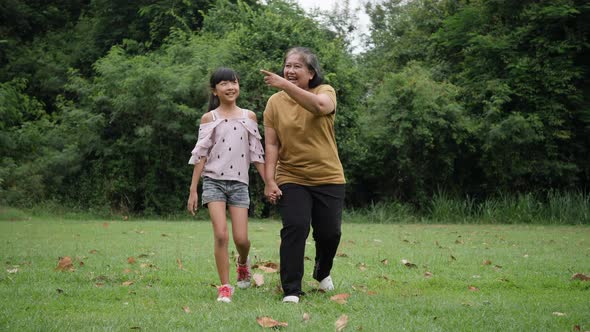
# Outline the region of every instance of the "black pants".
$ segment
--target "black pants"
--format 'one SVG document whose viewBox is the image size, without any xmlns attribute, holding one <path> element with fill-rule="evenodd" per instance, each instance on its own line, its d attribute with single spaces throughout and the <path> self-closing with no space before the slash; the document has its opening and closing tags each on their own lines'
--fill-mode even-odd
<svg viewBox="0 0 590 332">
<path fill-rule="evenodd" d="M 279 208 L 282 219 L 280 254 L 280 271 L 282 288 L 285 296 L 290 295 L 302 295 L 302 280 L 304 272 L 304 263 L 305 245 L 311 226 L 313 227 L 313 235 L 316 250 L 315 263 L 313 278 L 319 281 L 329 276 L 341 237 L 341 221 L 345 192 L 345 184 L 334 184 L 315 186 L 305 186 L 289 183 L 280 186 L 283 195 L 279 202 Z"/>
</svg>

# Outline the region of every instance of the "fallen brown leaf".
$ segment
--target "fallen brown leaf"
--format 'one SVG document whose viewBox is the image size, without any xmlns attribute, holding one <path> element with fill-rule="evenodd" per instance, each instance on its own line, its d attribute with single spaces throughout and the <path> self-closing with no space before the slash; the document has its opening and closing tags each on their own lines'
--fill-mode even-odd
<svg viewBox="0 0 590 332">
<path fill-rule="evenodd" d="M 54 269 L 57 271 L 74 271 L 74 267 L 73 266 L 71 257 L 67 256 L 66 256 L 62 258 L 60 257 L 57 267 Z"/>
<path fill-rule="evenodd" d="M 255 273 L 252 277 L 254 281 L 254 285 L 257 287 L 259 287 L 263 285 L 264 283 L 264 276 L 261 274 Z"/>
<path fill-rule="evenodd" d="M 302 319 L 305 323 L 306 322 L 310 320 L 310 316 L 309 313 L 304 313 Z"/>
<path fill-rule="evenodd" d="M 581 273 L 574 273 L 576 274 L 572 275 L 571 280 L 577 280 L 586 281 L 590 281 L 590 277 Z"/>
<path fill-rule="evenodd" d="M 136 261 L 137 260 L 133 257 L 128 257 L 127 262 L 130 264 L 134 264 Z"/>
<path fill-rule="evenodd" d="M 108 222 L 104 222 L 103 224 L 103 228 L 105 228 L 105 229 L 109 227 L 109 223 Z"/>
<path fill-rule="evenodd" d="M 381 260 L 381 263 L 385 265 L 388 265 L 389 261 L 388 263 L 388 259 L 385 259 Z"/>
<path fill-rule="evenodd" d="M 267 273 L 274 273 L 278 272 L 279 266 L 278 264 L 271 262 L 265 262 L 263 263 L 259 263 L 253 266 L 253 268 L 257 268 Z"/>
<path fill-rule="evenodd" d="M 434 275 L 430 272 L 426 271 L 424 274 L 424 277 L 429 278 L 433 276 Z"/>
<path fill-rule="evenodd" d="M 96 254 L 98 251 L 99 250 L 93 249 L 88 252 L 91 254 Z"/>
<path fill-rule="evenodd" d="M 340 253 L 342 252 L 338 253 L 335 255 L 338 257 L 347 257 L 349 256 L 345 253 Z"/>
<path fill-rule="evenodd" d="M 347 325 L 348 321 L 348 316 L 344 314 L 342 315 L 341 315 L 335 323 L 335 328 L 337 332 L 342 332 Z"/>
<path fill-rule="evenodd" d="M 185 269 L 183 267 L 183 266 L 182 262 L 180 258 L 177 258 L 176 261 L 178 265 L 178 268 L 181 270 Z"/>
<path fill-rule="evenodd" d="M 366 269 L 367 268 L 365 263 L 361 263 L 357 264 L 357 265 L 360 271 L 365 271 Z"/>
<path fill-rule="evenodd" d="M 257 317 L 256 319 L 258 323 L 261 327 L 268 328 L 285 327 L 289 326 L 287 322 L 280 322 L 271 318 L 272 317 L 268 317 L 264 316 L 266 317 Z"/>
<path fill-rule="evenodd" d="M 191 311 L 189 307 L 187 306 L 183 306 L 182 308 L 185 313 L 190 313 Z"/>
<path fill-rule="evenodd" d="M 405 259 L 402 259 L 401 261 L 403 265 L 404 265 L 409 268 L 415 268 L 418 266 L 414 264 Z"/>
<path fill-rule="evenodd" d="M 330 297 L 330 300 L 340 304 L 344 304 L 347 303 L 347 300 L 350 296 L 350 294 L 344 293 L 340 293 L 342 294 L 337 294 Z"/>
<path fill-rule="evenodd" d="M 478 288 L 474 286 L 468 286 L 468 290 L 471 291 L 479 291 L 479 288 Z"/>
<path fill-rule="evenodd" d="M 493 263 L 489 260 L 485 260 L 481 263 L 484 265 L 490 265 Z"/>
<path fill-rule="evenodd" d="M 121 284 L 124 286 L 130 286 L 134 284 L 134 282 L 130 280 L 128 281 L 126 281 Z"/>
</svg>

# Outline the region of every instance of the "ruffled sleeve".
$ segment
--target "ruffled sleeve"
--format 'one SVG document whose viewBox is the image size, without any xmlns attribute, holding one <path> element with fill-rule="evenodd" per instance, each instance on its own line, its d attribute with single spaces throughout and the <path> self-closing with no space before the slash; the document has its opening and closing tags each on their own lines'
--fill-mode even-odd
<svg viewBox="0 0 590 332">
<path fill-rule="evenodd" d="M 210 150 L 213 145 L 213 133 L 215 128 L 220 122 L 218 119 L 217 121 L 201 124 L 199 128 L 198 140 L 194 148 L 191 153 L 191 157 L 189 160 L 188 164 L 195 164 L 200 162 L 201 158 L 208 156 Z"/>
<path fill-rule="evenodd" d="M 244 126 L 247 130 L 249 134 L 248 137 L 249 150 L 250 162 L 255 163 L 253 162 L 260 163 L 264 163 L 264 152 L 263 147 L 261 143 L 261 136 L 259 132 L 257 123 L 250 118 L 246 118 L 245 122 L 243 122 Z"/>
</svg>

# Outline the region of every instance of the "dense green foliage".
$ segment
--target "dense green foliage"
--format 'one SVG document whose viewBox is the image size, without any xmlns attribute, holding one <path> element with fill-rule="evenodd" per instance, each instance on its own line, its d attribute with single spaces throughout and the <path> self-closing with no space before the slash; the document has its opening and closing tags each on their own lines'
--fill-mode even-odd
<svg viewBox="0 0 590 332">
<path fill-rule="evenodd" d="M 367 174 L 381 174 L 370 185 L 381 189 L 376 194 L 384 193 L 419 203 L 439 190 L 482 197 L 499 192 L 514 192 L 582 189 L 586 191 L 590 174 L 588 155 L 590 131 L 590 97 L 588 93 L 590 6 L 586 1 L 421 1 L 389 1 L 368 9 L 373 21 L 372 40 L 374 47 L 366 53 L 366 71 L 371 73 L 373 92 L 368 98 L 367 123 L 377 124 L 378 130 L 365 130 L 371 150 L 363 167 Z M 384 172 L 386 163 L 393 166 Z"/>
<path fill-rule="evenodd" d="M 339 103 L 336 130 L 340 152 L 349 184 L 347 205 L 357 207 L 395 200 L 427 212 L 441 192 L 481 203 L 498 194 L 519 195 L 532 192 L 545 203 L 557 192 L 586 192 L 590 178 L 590 100 L 589 69 L 590 4 L 581 0 L 508 1 L 390 0 L 366 8 L 373 23 L 364 53 L 353 53 L 348 32 L 353 30 L 355 17 L 347 1 L 339 11 L 309 15 L 291 1 L 188 1 L 174 0 L 119 2 L 108 0 L 38 2 L 9 0 L 0 2 L 0 203 L 30 207 L 42 201 L 56 201 L 69 207 L 165 215 L 183 209 L 192 170 L 186 163 L 196 139 L 197 122 L 207 106 L 209 72 L 221 65 L 235 68 L 241 75 L 242 93 L 238 105 L 256 111 L 260 123 L 267 98 L 274 92 L 261 83 L 260 68 L 279 70 L 284 50 L 297 44 L 313 48 L 318 54 L 328 82 L 336 88 Z M 254 216 L 265 215 L 269 210 L 262 197 L 262 183 L 253 171 L 251 179 Z"/>
</svg>

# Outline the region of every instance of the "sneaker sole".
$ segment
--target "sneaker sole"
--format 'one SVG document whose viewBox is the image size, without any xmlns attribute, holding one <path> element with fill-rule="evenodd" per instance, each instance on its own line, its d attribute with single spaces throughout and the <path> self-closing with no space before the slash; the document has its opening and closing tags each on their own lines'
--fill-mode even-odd
<svg viewBox="0 0 590 332">
<path fill-rule="evenodd" d="M 251 286 L 251 282 L 247 281 L 248 282 L 240 281 L 238 282 L 237 283 L 238 288 L 242 289 L 249 288 Z"/>
<path fill-rule="evenodd" d="M 285 297 L 284 297 L 282 302 L 285 303 L 299 303 L 299 297 L 295 296 L 287 296 Z"/>
</svg>

